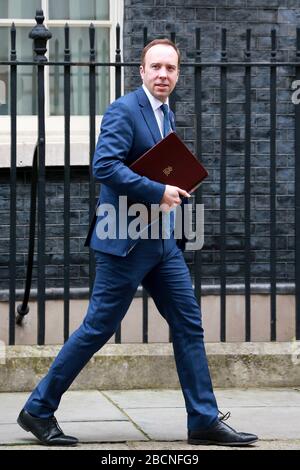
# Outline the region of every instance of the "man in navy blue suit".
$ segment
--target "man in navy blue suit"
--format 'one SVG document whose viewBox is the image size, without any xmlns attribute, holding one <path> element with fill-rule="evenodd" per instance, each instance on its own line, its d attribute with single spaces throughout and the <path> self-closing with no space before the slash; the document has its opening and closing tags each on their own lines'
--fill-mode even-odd
<svg viewBox="0 0 300 470">
<path fill-rule="evenodd" d="M 168 97 L 175 87 L 179 74 L 180 53 L 176 45 L 167 39 L 157 39 L 143 49 L 140 72 L 143 83 L 141 87 L 113 102 L 108 108 L 103 118 L 93 164 L 94 178 L 101 183 L 101 193 L 97 207 L 97 217 L 89 232 L 88 243 L 94 251 L 96 263 L 96 274 L 93 291 L 86 316 L 82 324 L 70 337 L 63 347 L 46 375 L 31 394 L 18 418 L 18 422 L 25 430 L 30 431 L 45 445 L 75 445 L 78 441 L 75 437 L 65 435 L 58 425 L 54 415 L 63 394 L 95 352 L 99 350 L 114 334 L 127 311 L 137 289 L 141 283 L 152 297 L 160 313 L 170 325 L 177 370 L 187 410 L 188 443 L 195 444 L 246 445 L 257 441 L 256 435 L 237 432 L 226 424 L 219 414 L 211 382 L 204 345 L 201 313 L 193 291 L 190 275 L 183 256 L 184 240 L 176 240 L 174 236 L 174 218 L 169 218 L 169 237 L 165 236 L 163 216 L 158 219 L 158 237 L 132 236 L 129 229 L 133 216 L 122 218 L 124 209 L 120 202 L 125 196 L 128 200 L 127 209 L 135 202 L 148 206 L 159 203 L 165 215 L 181 204 L 182 199 L 190 196 L 186 191 L 178 187 L 162 184 L 138 175 L 130 169 L 129 165 L 175 128 L 174 115 L 169 109 Z M 145 225 L 143 233 L 148 235 L 150 225 Z M 106 233 L 105 226 L 110 228 Z"/>
</svg>

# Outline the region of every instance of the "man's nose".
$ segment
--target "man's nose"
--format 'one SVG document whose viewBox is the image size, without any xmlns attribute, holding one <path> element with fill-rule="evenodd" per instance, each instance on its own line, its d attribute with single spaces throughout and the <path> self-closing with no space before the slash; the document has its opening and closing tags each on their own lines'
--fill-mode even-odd
<svg viewBox="0 0 300 470">
<path fill-rule="evenodd" d="M 160 77 L 165 77 L 167 76 L 167 72 L 166 68 L 162 67 L 161 67 L 159 72 Z"/>
</svg>

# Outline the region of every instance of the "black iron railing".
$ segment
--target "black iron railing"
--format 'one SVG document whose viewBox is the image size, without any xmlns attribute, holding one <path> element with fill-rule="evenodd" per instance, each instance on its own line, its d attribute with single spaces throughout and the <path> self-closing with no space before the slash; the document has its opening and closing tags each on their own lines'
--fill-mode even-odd
<svg viewBox="0 0 300 470">
<path fill-rule="evenodd" d="M 44 75 L 45 67 L 52 65 L 63 67 L 64 73 L 64 273 L 63 291 L 64 311 L 64 340 L 69 337 L 70 275 L 70 121 L 71 71 L 74 66 L 89 68 L 89 151 L 91 163 L 95 149 L 96 87 L 96 68 L 106 66 L 113 67 L 115 71 L 115 98 L 121 96 L 121 73 L 123 67 L 139 67 L 139 62 L 121 62 L 120 35 L 120 26 L 116 27 L 116 54 L 114 63 L 96 62 L 95 45 L 95 28 L 90 25 L 90 54 L 88 62 L 72 62 L 68 26 L 65 26 L 65 46 L 64 61 L 58 62 L 48 61 L 45 55 L 47 42 L 52 36 L 43 24 L 43 12 L 39 9 L 36 16 L 37 24 L 30 34 L 34 45 L 35 56 L 33 61 L 18 61 L 15 47 L 16 35 L 15 25 L 11 26 L 11 48 L 10 61 L 0 63 L 10 68 L 11 145 L 10 184 L 10 229 L 9 298 L 9 344 L 15 343 L 16 306 L 16 196 L 17 148 L 16 144 L 17 134 L 17 74 L 19 65 L 35 65 L 38 85 L 37 97 L 38 101 L 38 136 L 33 162 L 33 171 L 31 201 L 31 219 L 26 287 L 22 304 L 17 307 L 17 324 L 21 324 L 23 316 L 28 313 L 34 249 L 36 201 L 37 198 L 37 263 L 38 277 L 36 294 L 38 307 L 38 344 L 45 344 L 45 301 L 46 297 L 45 256 L 45 149 L 46 145 L 45 124 L 45 92 Z M 203 108 L 202 104 L 203 70 L 216 66 L 220 71 L 220 94 L 219 98 L 220 112 L 220 239 L 219 248 L 220 260 L 219 285 L 220 303 L 221 341 L 226 341 L 226 298 L 228 287 L 226 268 L 227 232 L 227 125 L 228 111 L 227 107 L 228 75 L 232 67 L 239 67 L 244 70 L 245 114 L 244 161 L 244 284 L 238 287 L 245 297 L 245 341 L 251 341 L 251 296 L 253 289 L 251 282 L 251 140 L 252 134 L 251 83 L 253 67 L 266 67 L 270 74 L 270 181 L 270 221 L 269 225 L 270 247 L 270 273 L 269 280 L 271 332 L 270 340 L 276 340 L 276 297 L 280 290 L 278 284 L 276 230 L 277 223 L 276 208 L 276 115 L 277 72 L 279 67 L 288 65 L 294 67 L 295 79 L 300 80 L 300 28 L 297 29 L 295 61 L 284 62 L 276 60 L 277 47 L 275 29 L 271 33 L 271 47 L 269 61 L 251 61 L 251 30 L 247 29 L 244 57 L 244 61 L 229 61 L 227 53 L 226 29 L 222 29 L 221 42 L 221 61 L 203 61 L 200 40 L 200 28 L 195 30 L 195 61 L 182 63 L 181 67 L 194 67 L 196 153 L 202 156 L 202 124 Z M 295 317 L 295 338 L 300 340 L 300 133 L 296 131 L 300 129 L 300 105 L 295 105 L 295 285 L 289 284 L 289 289 L 295 293 L 296 302 Z M 198 302 L 206 288 L 202 284 L 202 254 L 199 250 L 195 255 L 195 289 Z M 143 341 L 148 342 L 148 297 L 144 290 L 143 295 Z M 96 194 L 91 165 L 90 166 L 90 197 L 89 215 L 92 220 Z M 92 288 L 95 269 L 92 255 L 89 262 L 90 278 L 90 289 Z M 202 203 L 203 188 L 198 188 L 195 197 L 195 203 Z M 121 327 L 116 334 L 116 342 L 121 342 Z M 147 44 L 147 29 L 144 28 L 144 44 Z M 175 96 L 171 96 L 171 107 L 175 107 Z M 176 40 L 175 33 L 171 32 L 171 40 Z"/>
</svg>

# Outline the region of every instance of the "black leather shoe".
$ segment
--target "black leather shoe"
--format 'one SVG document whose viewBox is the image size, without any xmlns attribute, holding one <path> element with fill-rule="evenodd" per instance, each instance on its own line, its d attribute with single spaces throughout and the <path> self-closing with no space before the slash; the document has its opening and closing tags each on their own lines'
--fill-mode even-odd
<svg viewBox="0 0 300 470">
<path fill-rule="evenodd" d="M 258 440 L 258 438 L 256 435 L 248 433 L 238 432 L 223 422 L 219 418 L 215 424 L 211 427 L 205 430 L 188 431 L 188 443 L 195 445 L 208 445 L 210 444 L 226 446 L 244 446 L 252 444 Z"/>
<path fill-rule="evenodd" d="M 28 413 L 24 408 L 20 413 L 18 417 L 17 422 L 25 431 L 30 432 L 39 440 L 42 444 L 50 446 L 73 446 L 78 443 L 78 439 L 74 437 L 65 435 L 59 426 L 55 417 L 45 418 L 40 418 L 34 417 Z"/>
</svg>

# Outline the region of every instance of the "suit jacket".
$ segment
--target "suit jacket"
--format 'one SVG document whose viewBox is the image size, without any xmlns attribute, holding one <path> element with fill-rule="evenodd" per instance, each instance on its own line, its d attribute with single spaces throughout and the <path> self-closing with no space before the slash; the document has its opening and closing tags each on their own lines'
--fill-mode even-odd
<svg viewBox="0 0 300 470">
<path fill-rule="evenodd" d="M 119 228 L 119 213 L 125 209 L 119 206 L 119 196 L 127 196 L 130 201 L 147 204 L 159 204 L 165 191 L 165 185 L 136 174 L 128 166 L 132 163 L 161 139 L 160 131 L 150 103 L 142 87 L 114 101 L 108 108 L 102 120 L 101 129 L 96 148 L 93 161 L 93 172 L 95 179 L 101 183 L 101 189 L 99 198 L 96 208 L 100 205 L 109 204 L 115 209 L 115 213 L 105 213 L 94 217 L 85 244 L 96 250 L 119 256 L 126 256 L 140 239 L 133 239 L 128 236 L 121 238 Z M 96 226 L 105 217 L 117 238 L 100 239 L 96 233 Z M 175 131 L 174 115 L 171 111 L 170 115 L 172 127 Z M 176 241 L 183 250 L 186 239 Z M 134 216 L 129 216 L 127 222 L 127 228 Z"/>
</svg>

